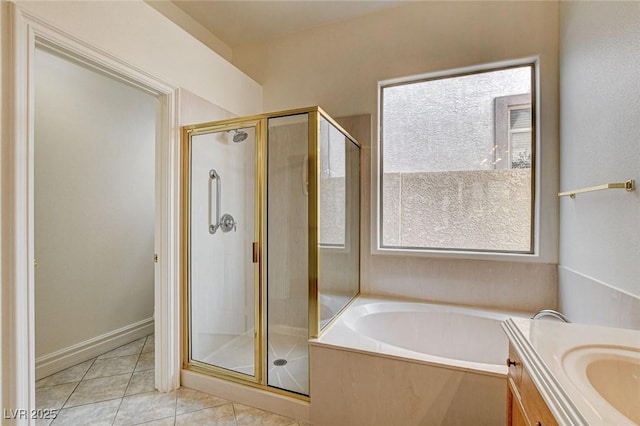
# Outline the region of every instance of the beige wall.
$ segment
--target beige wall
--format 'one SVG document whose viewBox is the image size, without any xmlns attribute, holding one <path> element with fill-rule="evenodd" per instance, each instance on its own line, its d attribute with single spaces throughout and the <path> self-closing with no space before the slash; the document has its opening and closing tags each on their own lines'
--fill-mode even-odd
<svg viewBox="0 0 640 426">
<path fill-rule="evenodd" d="M 530 265 L 521 262 L 460 260 L 382 255 L 369 256 L 369 246 L 363 246 L 363 265 L 371 264 L 371 268 L 363 268 L 363 290 L 367 292 L 394 294 L 463 303 L 490 305 L 532 310 L 555 305 L 557 246 L 558 132 L 558 6 L 556 2 L 414 2 L 402 6 L 348 21 L 332 24 L 257 44 L 233 49 L 233 63 L 263 85 L 265 111 L 319 104 L 335 117 L 359 114 L 372 114 L 374 130 L 377 120 L 377 82 L 386 79 L 538 55 L 540 59 L 541 83 L 539 90 L 541 132 L 539 149 L 541 168 L 538 172 L 540 192 L 540 248 L 542 264 Z M 369 163 L 375 144 L 375 129 L 373 140 L 362 140 L 362 160 Z M 368 215 L 375 190 L 363 193 L 363 221 L 369 221 Z M 370 164 L 363 164 L 363 173 L 367 173 Z"/>
<path fill-rule="evenodd" d="M 154 201 L 156 121 L 157 99 L 149 94 L 45 51 L 40 50 L 35 53 L 35 256 L 38 263 L 35 282 L 36 332 L 36 357 L 40 357 L 153 317 L 154 308 Z"/>
<path fill-rule="evenodd" d="M 561 2 L 560 12 L 561 140 L 561 187 L 563 191 L 630 179 L 640 180 L 640 146 L 638 135 L 640 128 L 640 80 L 638 76 L 640 35 L 640 2 Z M 640 208 L 640 191 L 611 190 L 562 199 L 560 205 L 560 242 L 559 295 L 561 308 L 575 321 L 640 329 Z"/>
</svg>

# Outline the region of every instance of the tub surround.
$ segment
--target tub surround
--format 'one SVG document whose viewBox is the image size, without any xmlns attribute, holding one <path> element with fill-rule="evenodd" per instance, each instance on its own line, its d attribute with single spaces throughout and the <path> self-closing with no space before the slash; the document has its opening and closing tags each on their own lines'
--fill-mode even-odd
<svg viewBox="0 0 640 426">
<path fill-rule="evenodd" d="M 568 324 L 552 321 L 509 318 L 502 326 L 518 356 L 546 404 L 560 425 L 630 425 L 637 424 L 616 409 L 612 407 L 590 382 L 597 373 L 592 367 L 601 361 L 606 363 L 611 362 L 631 363 L 630 373 L 633 368 L 638 369 L 640 364 L 640 331 L 578 324 Z M 620 410 L 637 415 L 640 410 L 635 409 L 625 402 L 624 398 L 634 398 L 628 401 L 637 401 L 640 396 L 640 388 L 629 381 L 630 387 L 621 398 L 616 398 L 615 402 Z M 617 389 L 621 384 L 607 374 L 608 387 L 612 390 L 612 382 Z M 601 363 L 598 368 L 606 365 Z"/>
<path fill-rule="evenodd" d="M 558 309 L 565 314 L 574 322 L 611 327 L 626 328 L 640 330 L 640 296 L 618 289 L 608 284 L 561 265 L 558 268 Z"/>
<path fill-rule="evenodd" d="M 427 300 L 460 305 L 467 305 L 492 309 L 524 311 L 534 313 L 541 309 L 557 306 L 557 266 L 553 264 L 457 259 L 447 259 L 384 254 L 371 256 L 369 273 L 364 275 L 361 287 L 362 293 Z"/>
<path fill-rule="evenodd" d="M 320 337 L 310 341 L 311 381 L 311 422 L 317 425 L 350 424 L 384 425 L 393 424 L 413 425 L 436 424 L 505 424 L 506 371 L 507 341 L 500 331 L 499 322 L 507 319 L 509 314 L 456 306 L 431 304 L 366 295 L 358 297 Z M 457 350 L 474 339 L 486 343 L 473 350 Z M 416 318 L 428 327 L 421 328 L 411 321 Z M 472 333 L 465 332 L 469 327 L 476 328 Z"/>
</svg>

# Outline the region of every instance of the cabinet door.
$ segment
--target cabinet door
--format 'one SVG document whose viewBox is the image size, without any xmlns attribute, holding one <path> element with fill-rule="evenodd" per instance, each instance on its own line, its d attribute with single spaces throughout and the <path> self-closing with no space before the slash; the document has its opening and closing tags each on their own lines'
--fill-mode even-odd
<svg viewBox="0 0 640 426">
<path fill-rule="evenodd" d="M 518 398 L 512 391 L 512 383 L 507 386 L 507 426 L 529 426 L 529 424 L 522 412 Z M 513 381 L 510 377 L 509 382 Z"/>
<path fill-rule="evenodd" d="M 510 415 L 510 419 L 509 426 L 529 426 L 525 419 L 523 415 L 517 402 L 512 398 L 511 404 Z"/>
</svg>

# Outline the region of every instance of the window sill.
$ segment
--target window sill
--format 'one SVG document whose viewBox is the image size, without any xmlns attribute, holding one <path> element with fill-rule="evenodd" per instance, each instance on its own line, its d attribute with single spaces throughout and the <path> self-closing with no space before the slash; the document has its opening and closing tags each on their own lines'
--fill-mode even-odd
<svg viewBox="0 0 640 426">
<path fill-rule="evenodd" d="M 536 253 L 482 252 L 474 251 L 452 250 L 405 249 L 387 248 L 380 248 L 372 247 L 371 252 L 372 255 L 382 255 L 405 256 L 445 259 L 485 260 L 490 261 L 519 262 L 526 263 L 553 263 Z"/>
</svg>

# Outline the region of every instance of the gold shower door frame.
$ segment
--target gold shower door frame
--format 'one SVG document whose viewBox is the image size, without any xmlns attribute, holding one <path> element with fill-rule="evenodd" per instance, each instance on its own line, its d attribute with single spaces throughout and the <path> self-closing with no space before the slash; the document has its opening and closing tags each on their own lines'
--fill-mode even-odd
<svg viewBox="0 0 640 426">
<path fill-rule="evenodd" d="M 319 189 L 320 171 L 319 138 L 321 117 L 328 121 L 353 141 L 356 141 L 340 125 L 318 106 L 271 113 L 184 126 L 182 130 L 182 201 L 181 205 L 182 223 L 181 263 L 182 271 L 182 298 L 183 368 L 255 387 L 307 401 L 310 397 L 267 385 L 266 315 L 267 311 L 266 301 L 267 230 L 267 128 L 269 119 L 308 113 L 308 215 L 309 233 L 308 238 L 309 338 L 318 337 L 320 329 L 319 296 L 320 263 L 318 246 L 319 226 Z M 253 255 L 254 265 L 255 328 L 254 343 L 255 376 L 251 376 L 191 359 L 191 328 L 190 285 L 190 201 L 191 139 L 194 136 L 255 126 L 256 131 L 255 170 L 255 230 Z"/>
</svg>

